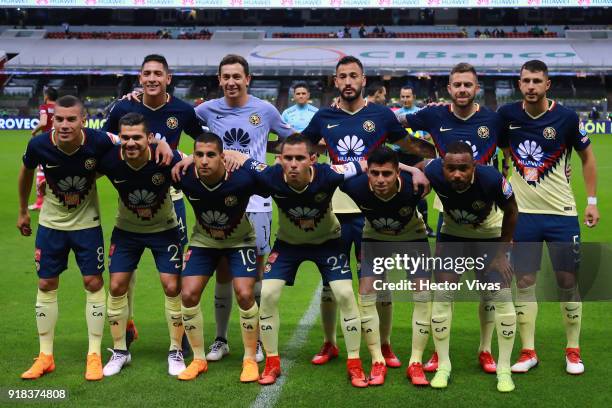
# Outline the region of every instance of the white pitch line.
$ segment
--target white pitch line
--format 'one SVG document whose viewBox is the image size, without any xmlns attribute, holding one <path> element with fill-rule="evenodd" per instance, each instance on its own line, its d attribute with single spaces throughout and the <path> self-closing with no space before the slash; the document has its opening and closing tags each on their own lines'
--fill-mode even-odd
<svg viewBox="0 0 612 408">
<path fill-rule="evenodd" d="M 322 283 L 319 283 L 317 288 L 305 313 L 304 313 L 287 346 L 283 351 L 283 355 L 281 361 L 281 368 L 282 374 L 273 385 L 263 386 L 255 401 L 251 404 L 251 408 L 269 408 L 274 406 L 277 402 L 279 398 L 288 373 L 295 363 L 298 353 L 306 341 L 309 333 L 319 314 L 320 297 L 322 289 Z"/>
</svg>

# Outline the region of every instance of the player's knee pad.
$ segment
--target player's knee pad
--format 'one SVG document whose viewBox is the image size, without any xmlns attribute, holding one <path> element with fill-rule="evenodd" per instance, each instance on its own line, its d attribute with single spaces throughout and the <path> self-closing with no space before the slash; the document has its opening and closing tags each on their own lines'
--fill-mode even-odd
<svg viewBox="0 0 612 408">
<path fill-rule="evenodd" d="M 520 302 L 535 302 L 537 301 L 536 294 L 536 286 L 535 284 L 524 288 L 518 288 L 517 291 L 517 295 L 516 299 L 517 303 Z"/>
<path fill-rule="evenodd" d="M 423 303 L 427 303 L 432 301 L 432 296 L 431 291 L 416 291 L 414 292 L 413 293 L 413 301 L 416 302 Z"/>
<path fill-rule="evenodd" d="M 39 303 L 56 303 L 58 298 L 58 291 L 57 289 L 48 291 L 43 291 L 39 289 L 38 288 L 36 300 L 37 305 Z"/>
<path fill-rule="evenodd" d="M 283 286 L 285 285 L 285 281 L 278 279 L 268 279 L 263 281 L 262 285 L 261 296 L 261 305 L 260 307 L 262 311 L 266 310 L 266 314 L 272 313 L 272 309 L 276 309 L 279 301 Z"/>
<path fill-rule="evenodd" d="M 569 324 L 576 324 L 580 323 L 581 319 L 582 311 L 582 302 L 561 302 L 560 306 L 564 321 Z"/>
<path fill-rule="evenodd" d="M 580 299 L 580 294 L 577 286 L 572 286 L 574 287 L 566 288 L 558 288 L 558 290 L 559 298 L 560 302 L 580 302 L 581 298 Z"/>
</svg>

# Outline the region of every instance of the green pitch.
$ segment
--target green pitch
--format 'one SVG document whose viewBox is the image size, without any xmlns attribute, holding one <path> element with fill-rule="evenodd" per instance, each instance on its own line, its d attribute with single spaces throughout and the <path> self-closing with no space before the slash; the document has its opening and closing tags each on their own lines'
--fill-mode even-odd
<svg viewBox="0 0 612 408">
<path fill-rule="evenodd" d="M 135 312 L 140 339 L 132 345 L 132 363 L 119 375 L 92 383 L 84 380 L 87 335 L 84 314 L 85 296 L 80 275 L 72 258 L 68 270 L 62 274 L 59 293 L 59 319 L 56 330 L 55 345 L 56 371 L 36 381 L 24 382 L 18 376 L 27 369 L 39 350 L 33 309 L 36 293 L 36 276 L 33 263 L 34 237 L 22 238 L 15 227 L 17 208 L 17 175 L 29 133 L 4 131 L 0 135 L 2 158 L 0 162 L 0 218 L 4 231 L 0 237 L 2 268 L 0 387 L 2 391 L 0 403 L 8 403 L 5 390 L 14 388 L 63 389 L 68 390 L 70 406 L 106 407 L 111 406 L 248 406 L 254 402 L 262 388 L 257 384 L 240 384 L 239 379 L 242 356 L 237 307 L 233 309 L 229 337 L 231 354 L 221 362 L 209 363 L 209 372 L 192 382 L 183 383 L 167 375 L 168 334 L 163 312 L 163 294 L 149 252 L 145 253 L 138 272 Z M 585 375 L 573 377 L 566 374 L 564 355 L 565 340 L 558 303 L 540 304 L 536 341 L 541 365 L 527 375 L 515 375 L 516 391 L 508 395 L 499 394 L 495 389 L 495 376 L 481 373 L 476 360 L 479 332 L 476 304 L 455 304 L 451 349 L 453 364 L 452 382 L 447 390 L 415 389 L 404 376 L 410 351 L 410 303 L 396 303 L 392 346 L 405 365 L 400 369 L 390 369 L 385 387 L 360 390 L 352 388 L 346 379 L 344 358 L 340 358 L 323 367 L 312 366 L 308 361 L 321 345 L 322 335 L 318 319 L 306 335 L 306 342 L 291 354 L 296 360 L 289 372 L 284 373 L 286 381 L 277 395 L 277 406 L 403 406 L 417 403 L 421 406 L 569 406 L 579 405 L 609 406 L 608 364 L 612 361 L 609 346 L 612 330 L 609 325 L 612 303 L 585 303 L 582 327 L 582 354 L 586 367 Z M 294 288 L 285 288 L 281 302 L 280 354 L 287 350 L 301 318 L 311 301 L 320 279 L 312 264 L 304 264 L 301 269 Z M 603 219 L 594 230 L 583 229 L 582 241 L 611 242 L 612 182 L 609 160 L 612 155 L 612 136 L 596 136 L 592 138 L 599 165 L 599 208 Z M 115 192 L 105 178 L 98 182 L 107 250 L 117 204 Z M 206 291 L 202 301 L 207 346 L 214 340 L 212 285 Z M 579 160 L 575 156 L 573 170 L 578 207 L 582 211 L 586 202 Z M 368 350 L 363 345 L 362 352 L 365 368 L 369 370 Z M 110 333 L 106 330 L 103 347 L 112 347 Z M 192 149 L 186 136 L 182 148 L 188 153 Z M 437 215 L 432 210 L 430 225 L 435 226 Z M 189 225 L 193 226 L 193 216 L 188 208 Z M 433 348 L 431 341 L 426 354 L 427 359 Z M 37 217 L 34 213 L 32 222 L 35 228 Z M 515 356 L 520 348 L 517 337 Z M 339 346 L 344 349 L 341 336 Z"/>
</svg>

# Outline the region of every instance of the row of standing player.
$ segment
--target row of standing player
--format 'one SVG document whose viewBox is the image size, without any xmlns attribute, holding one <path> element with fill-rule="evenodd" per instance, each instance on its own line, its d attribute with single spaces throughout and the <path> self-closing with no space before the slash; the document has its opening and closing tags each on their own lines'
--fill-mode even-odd
<svg viewBox="0 0 612 408">
<path fill-rule="evenodd" d="M 353 141 L 349 139 L 347 141 L 345 137 L 342 141 L 344 142 L 344 147 L 342 143 L 340 143 L 338 144 L 338 148 L 337 150 L 341 153 L 344 151 L 345 152 L 347 151 L 346 147 L 350 145 Z M 359 149 L 360 146 L 352 146 L 356 152 L 361 153 L 365 150 L 363 149 Z M 244 135 L 244 131 L 241 136 L 238 130 L 235 134 L 234 140 L 236 140 L 236 136 L 239 140 L 242 135 L 243 137 Z M 349 86 L 347 88 L 349 94 L 353 95 L 356 94 L 353 89 Z M 444 130 L 442 129 L 446 129 L 442 126 L 440 128 L 442 132 Z M 361 76 L 363 76 L 363 72 L 361 69 Z M 232 135 L 232 131 L 228 134 L 231 136 Z M 152 88 L 155 88 L 155 86 L 152 86 Z M 254 119 L 254 121 L 257 121 L 257 119 Z M 145 93 L 145 98 L 146 96 L 146 91 Z M 343 147 L 345 149 L 343 150 L 342 149 Z M 328 128 L 329 129 L 330 129 L 329 125 Z M 446 128 L 449 130 L 452 130 L 450 129 Z M 334 125 L 331 126 L 335 127 Z M 232 140 L 231 137 L 230 140 Z M 226 142 L 228 141 L 226 140 L 225 140 Z M 365 126 L 365 121 L 364 124 Z M 367 149 L 366 152 L 367 154 Z"/>
</svg>

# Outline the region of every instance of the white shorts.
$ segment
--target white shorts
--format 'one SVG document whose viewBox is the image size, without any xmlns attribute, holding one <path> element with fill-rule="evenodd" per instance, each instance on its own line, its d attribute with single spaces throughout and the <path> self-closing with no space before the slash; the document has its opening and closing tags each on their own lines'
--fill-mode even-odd
<svg viewBox="0 0 612 408">
<path fill-rule="evenodd" d="M 270 238 L 272 219 L 272 212 L 247 212 L 246 214 L 254 228 L 256 236 L 256 253 L 258 256 L 263 255 L 268 255 L 271 251 L 270 242 Z"/>
</svg>

